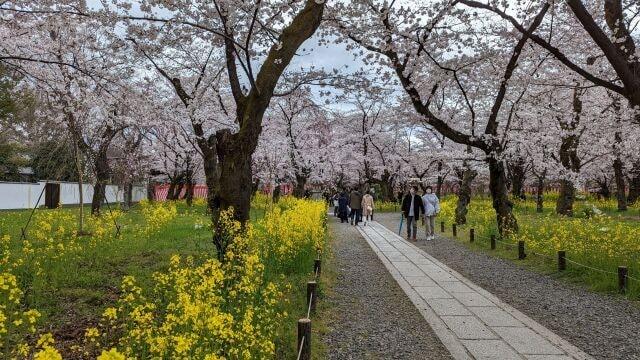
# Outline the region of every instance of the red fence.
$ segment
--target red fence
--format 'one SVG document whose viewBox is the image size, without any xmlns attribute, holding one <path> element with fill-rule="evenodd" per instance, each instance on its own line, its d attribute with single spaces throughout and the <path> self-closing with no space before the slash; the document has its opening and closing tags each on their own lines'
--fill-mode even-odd
<svg viewBox="0 0 640 360">
<path fill-rule="evenodd" d="M 167 197 L 170 186 L 169 184 L 164 184 L 162 185 L 156 185 L 154 188 L 154 200 L 159 201 L 166 201 Z M 207 189 L 206 185 L 200 184 L 196 184 L 198 185 L 194 185 L 194 193 L 193 198 L 207 198 Z M 186 191 L 186 187 L 183 187 L 180 194 L 180 199 L 184 198 Z"/>
<path fill-rule="evenodd" d="M 161 185 L 156 185 L 154 188 L 154 200 L 159 201 L 165 201 L 167 197 L 170 186 L 169 184 L 163 184 Z M 208 193 L 207 186 L 203 184 L 195 184 L 194 187 L 194 198 L 206 198 Z M 290 195 L 293 191 L 293 186 L 290 184 L 281 184 L 281 195 Z M 265 194 L 270 194 L 272 190 L 269 185 L 265 185 L 265 186 L 261 188 L 261 192 Z M 182 188 L 179 198 L 181 199 L 184 198 L 186 191 L 186 186 Z"/>
</svg>

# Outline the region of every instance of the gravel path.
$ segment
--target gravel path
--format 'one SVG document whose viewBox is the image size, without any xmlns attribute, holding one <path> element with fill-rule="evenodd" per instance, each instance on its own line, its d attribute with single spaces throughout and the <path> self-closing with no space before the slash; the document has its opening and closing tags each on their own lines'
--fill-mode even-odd
<svg viewBox="0 0 640 360">
<path fill-rule="evenodd" d="M 576 346 L 598 359 L 640 359 L 640 305 L 617 297 L 591 292 L 585 289 L 521 267 L 512 262 L 471 250 L 456 240 L 438 238 L 435 243 L 419 240 L 417 245 L 425 251 L 485 289 L 540 323 Z M 379 222 L 395 232 L 398 228 L 399 214 L 380 214 L 375 217 Z"/>
<path fill-rule="evenodd" d="M 328 331 L 323 337 L 323 342 L 327 345 L 327 359 L 429 359 L 434 360 L 451 359 L 449 353 L 411 302 L 363 238 L 353 226 L 340 223 L 330 216 L 329 226 L 334 238 L 332 247 L 337 278 L 331 291 L 322 301 L 328 305 L 329 318 L 327 322 Z"/>
</svg>

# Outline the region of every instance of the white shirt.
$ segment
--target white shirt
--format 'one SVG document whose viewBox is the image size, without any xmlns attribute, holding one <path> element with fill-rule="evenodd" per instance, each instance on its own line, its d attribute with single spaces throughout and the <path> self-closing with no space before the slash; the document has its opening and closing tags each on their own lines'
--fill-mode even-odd
<svg viewBox="0 0 640 360">
<path fill-rule="evenodd" d="M 408 216 L 414 216 L 414 203 L 415 195 L 411 195 L 411 203 L 409 211 Z"/>
</svg>

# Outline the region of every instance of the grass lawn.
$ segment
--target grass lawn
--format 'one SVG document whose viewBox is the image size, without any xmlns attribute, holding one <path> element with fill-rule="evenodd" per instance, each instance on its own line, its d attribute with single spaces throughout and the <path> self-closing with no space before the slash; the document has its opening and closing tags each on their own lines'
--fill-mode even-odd
<svg viewBox="0 0 640 360">
<path fill-rule="evenodd" d="M 116 214 L 121 234 L 116 238 L 116 226 L 108 215 L 99 221 L 88 218 L 86 227 L 93 235 L 75 237 L 71 234 L 76 228 L 78 206 L 53 210 L 37 209 L 27 231 L 27 242 L 34 250 L 31 254 L 24 250 L 25 244 L 20 238 L 21 230 L 30 215 L 30 210 L 0 212 L 0 237 L 3 241 L 5 260 L 0 265 L 0 271 L 11 271 L 17 278 L 19 287 L 24 293 L 21 303 L 22 308 L 37 309 L 42 315 L 37 324 L 37 333 L 52 333 L 59 351 L 67 358 L 73 358 L 71 347 L 82 343 L 86 329 L 97 325 L 105 309 L 114 305 L 120 296 L 123 276 L 130 274 L 144 291 L 151 291 L 154 285 L 153 273 L 169 270 L 171 255 L 193 256 L 196 263 L 215 257 L 215 248 L 211 240 L 212 234 L 208 226 L 210 221 L 202 201 L 189 208 L 184 202 L 175 202 L 175 215 L 163 217 L 167 213 L 147 211 L 137 205 L 127 212 Z M 306 282 L 312 278 L 314 252 L 300 257 L 298 265 L 282 271 L 274 262 L 265 262 L 265 277 L 286 289 L 277 308 L 286 315 L 282 323 L 287 325 L 277 330 L 275 342 L 277 358 L 295 358 L 297 321 L 306 311 Z M 251 212 L 251 222 L 257 228 L 265 226 L 260 221 L 269 213 L 265 203 L 255 202 Z M 4 343 L 17 343 L 26 339 L 15 337 Z M 26 335 L 28 343 L 36 342 L 32 335 Z M 102 214 L 110 214 L 105 208 Z"/>
</svg>

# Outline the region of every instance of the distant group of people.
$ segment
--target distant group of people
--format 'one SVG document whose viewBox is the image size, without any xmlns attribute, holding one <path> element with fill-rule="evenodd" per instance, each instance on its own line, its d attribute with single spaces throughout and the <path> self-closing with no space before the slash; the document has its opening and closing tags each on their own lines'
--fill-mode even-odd
<svg viewBox="0 0 640 360">
<path fill-rule="evenodd" d="M 346 190 L 339 194 L 335 194 L 332 198 L 334 209 L 334 215 L 341 219 L 341 223 L 348 222 L 350 221 L 351 225 L 357 225 L 364 220 L 364 225 L 373 220 L 374 207 L 375 199 L 371 191 L 367 190 L 363 196 L 359 190 L 355 189 L 348 194 L 347 194 Z"/>
<path fill-rule="evenodd" d="M 402 214 L 407 223 L 407 239 L 411 241 L 416 241 L 417 235 L 417 223 L 420 219 L 420 215 L 423 215 L 422 222 L 426 229 L 426 240 L 433 240 L 435 237 L 435 218 L 440 211 L 440 206 L 438 197 L 434 194 L 431 186 L 426 186 L 423 196 L 417 195 L 417 187 L 412 186 L 407 194 L 402 201 Z"/>
<path fill-rule="evenodd" d="M 411 186 L 409 191 L 402 199 L 401 209 L 403 218 L 406 222 L 407 230 L 407 239 L 411 241 L 416 241 L 417 237 L 417 233 L 418 221 L 422 220 L 422 224 L 425 226 L 427 240 L 433 240 L 435 237 L 435 218 L 440 211 L 440 204 L 437 195 L 433 193 L 433 187 L 427 186 L 422 196 L 417 194 L 417 186 Z M 354 189 L 350 193 L 343 191 L 332 196 L 330 200 L 334 208 L 334 216 L 339 217 L 342 223 L 349 222 L 353 225 L 358 225 L 364 220 L 364 226 L 369 221 L 373 221 L 373 217 L 375 206 L 375 198 L 372 191 L 367 191 L 363 196 L 358 189 Z"/>
</svg>

